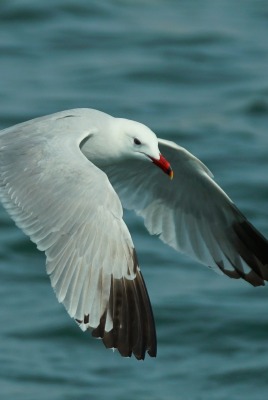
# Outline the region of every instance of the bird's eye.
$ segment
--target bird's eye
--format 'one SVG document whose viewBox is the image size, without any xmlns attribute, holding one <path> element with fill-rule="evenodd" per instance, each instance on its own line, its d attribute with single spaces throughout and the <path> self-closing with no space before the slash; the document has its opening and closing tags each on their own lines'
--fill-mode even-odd
<svg viewBox="0 0 268 400">
<path fill-rule="evenodd" d="M 139 139 L 135 138 L 134 139 L 134 143 L 137 145 L 141 145 L 141 143 Z"/>
</svg>

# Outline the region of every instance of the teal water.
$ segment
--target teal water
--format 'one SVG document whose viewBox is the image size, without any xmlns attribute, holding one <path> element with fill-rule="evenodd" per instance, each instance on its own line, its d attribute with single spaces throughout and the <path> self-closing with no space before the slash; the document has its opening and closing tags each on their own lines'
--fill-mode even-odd
<svg viewBox="0 0 268 400">
<path fill-rule="evenodd" d="M 253 223 L 268 237 L 268 4 L 266 0 L 205 0 L 201 2 L 193 0 L 126 0 L 99 1 L 95 0 L 49 0 L 45 2 L 30 0 L 1 0 L 0 6 L 0 128 L 38 116 L 74 107 L 93 107 L 115 115 L 138 120 L 150 126 L 159 136 L 176 141 L 202 159 L 214 173 L 216 179 Z M 67 400 L 71 399 L 148 400 L 266 400 L 268 387 L 268 288 L 252 288 L 244 282 L 231 280 L 216 274 L 168 248 L 146 232 L 141 221 L 132 214 L 126 214 L 126 220 L 133 236 L 154 310 L 158 335 L 158 357 L 139 362 L 133 358 L 125 359 L 103 347 L 102 343 L 81 332 L 56 300 L 44 268 L 45 258 L 16 227 L 1 207 L 0 212 L 0 398 L 11 400 Z"/>
</svg>

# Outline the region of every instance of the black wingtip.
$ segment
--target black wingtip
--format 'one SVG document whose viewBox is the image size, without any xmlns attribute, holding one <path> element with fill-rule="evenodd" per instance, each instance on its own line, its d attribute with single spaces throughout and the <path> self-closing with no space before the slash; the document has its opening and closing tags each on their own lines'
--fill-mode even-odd
<svg viewBox="0 0 268 400">
<path fill-rule="evenodd" d="M 234 271 L 226 270 L 223 265 L 218 265 L 223 272 L 230 277 L 235 279 L 242 278 L 254 286 L 261 286 L 265 285 L 265 281 L 268 281 L 268 241 L 244 216 L 239 210 L 235 209 L 236 217 L 232 225 L 232 242 L 238 254 L 241 258 L 249 267 L 250 271 L 244 271 L 233 261 L 229 260 L 234 267 Z"/>
<path fill-rule="evenodd" d="M 107 348 L 113 348 L 118 349 L 119 353 L 124 357 L 131 357 L 133 353 L 137 360 L 144 360 L 146 353 L 152 357 L 156 357 L 157 351 L 157 343 L 154 319 L 149 298 L 145 284 L 139 268 L 136 271 L 136 276 L 133 280 L 124 278 L 118 279 L 112 278 L 110 298 L 108 307 L 101 319 L 99 326 L 92 331 L 92 336 L 97 337 L 102 339 L 104 344 Z M 109 313 L 113 321 L 113 328 L 108 332 L 105 331 L 106 318 Z"/>
</svg>

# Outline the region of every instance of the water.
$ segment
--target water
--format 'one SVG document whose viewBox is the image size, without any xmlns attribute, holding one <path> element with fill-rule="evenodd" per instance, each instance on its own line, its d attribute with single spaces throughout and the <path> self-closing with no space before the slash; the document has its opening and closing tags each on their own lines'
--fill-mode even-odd
<svg viewBox="0 0 268 400">
<path fill-rule="evenodd" d="M 57 0 L 42 2 L 31 0 L 1 0 L 0 5 L 0 124 L 1 128 L 38 116 L 73 107 L 93 107 L 115 115 L 134 119 L 147 124 L 161 137 L 169 138 L 186 147 L 204 161 L 214 173 L 217 180 L 254 224 L 268 237 L 268 134 L 268 76 L 267 72 L 268 52 L 268 6 L 266 1 L 195 0 L 179 1 L 172 0 L 140 1 Z M 158 358 L 138 362 L 134 358 L 125 359 L 103 347 L 102 343 L 81 332 L 56 300 L 44 268 L 44 257 L 14 225 L 1 207 L 0 214 L 0 294 L 1 298 L 0 357 L 0 399 L 29 400 L 108 399 L 183 400 L 265 400 L 268 388 L 268 288 L 253 288 L 243 282 L 221 277 L 161 244 L 156 238 L 149 237 L 141 222 L 130 213 L 125 216 L 132 233 L 154 309 L 158 335 Z"/>
</svg>

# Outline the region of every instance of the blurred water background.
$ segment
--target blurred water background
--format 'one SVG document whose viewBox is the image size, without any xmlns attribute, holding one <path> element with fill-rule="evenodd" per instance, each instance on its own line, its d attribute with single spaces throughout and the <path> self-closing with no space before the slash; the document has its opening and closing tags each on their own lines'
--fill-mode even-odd
<svg viewBox="0 0 268 400">
<path fill-rule="evenodd" d="M 268 2 L 264 0 L 112 0 L 108 1 L 90 0 L 0 0 L 0 129 L 31 118 L 69 108 L 84 107 L 96 108 L 117 116 L 133 119 L 147 124 L 161 137 L 176 141 L 202 159 L 215 174 L 215 178 L 252 222 L 268 237 Z M 10 400 L 65 400 L 78 399 L 101 400 L 137 400 L 266 400 L 268 391 L 268 288 L 254 288 L 243 282 L 221 277 L 161 244 L 157 238 L 149 237 L 141 221 L 131 214 L 125 215 L 134 240 L 154 310 L 158 335 L 158 357 L 140 362 L 133 358 L 125 359 L 105 348 L 102 343 L 81 332 L 57 302 L 45 271 L 45 258 L 15 226 L 5 211 L 0 208 L 0 398 Z"/>
</svg>

